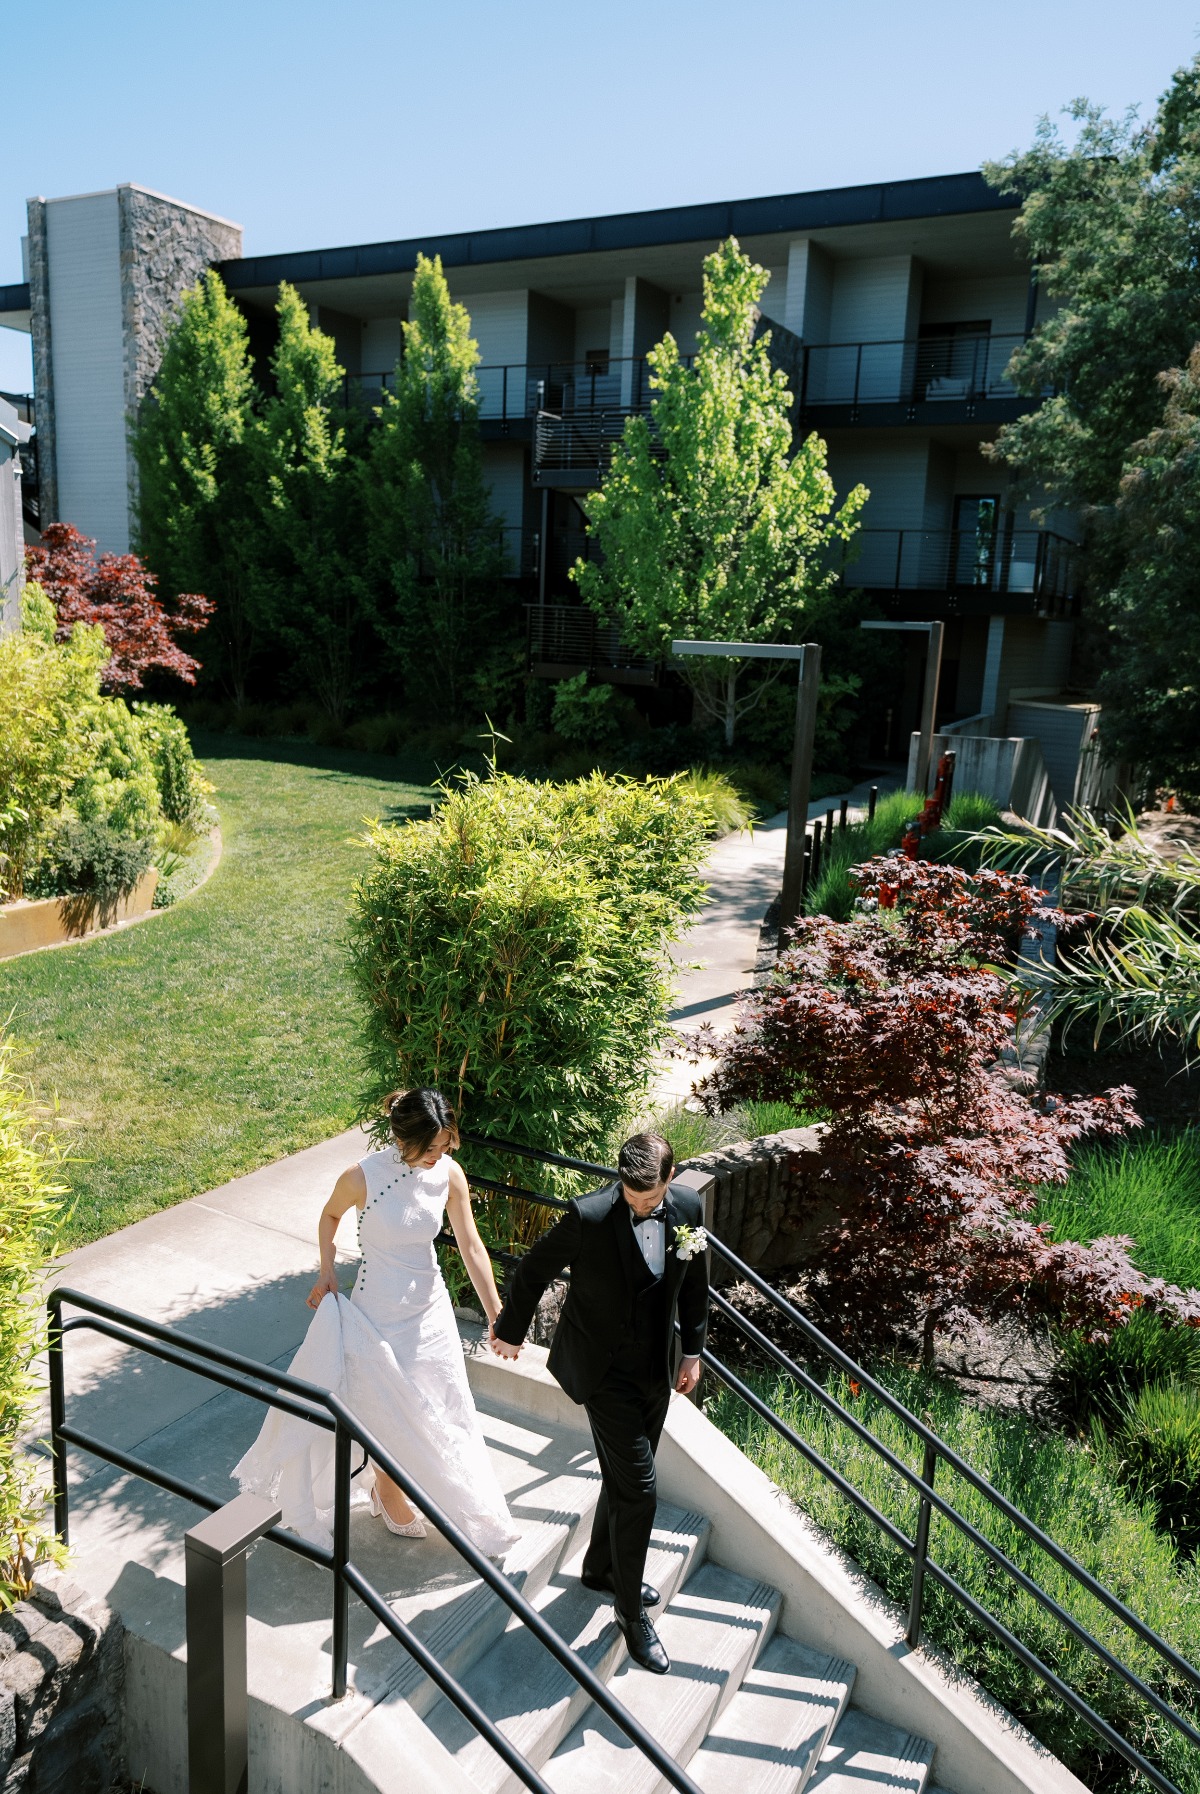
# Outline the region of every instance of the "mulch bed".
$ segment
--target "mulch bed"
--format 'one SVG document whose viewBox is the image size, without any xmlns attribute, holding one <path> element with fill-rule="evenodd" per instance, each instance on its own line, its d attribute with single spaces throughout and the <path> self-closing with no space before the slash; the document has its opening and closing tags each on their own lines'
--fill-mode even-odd
<svg viewBox="0 0 1200 1794">
<path fill-rule="evenodd" d="M 1166 1044 L 1160 1049 L 1144 1046 L 1093 1052 L 1082 1031 L 1075 1033 L 1064 1046 L 1059 1042 L 1052 1047 L 1046 1066 L 1046 1086 L 1049 1091 L 1068 1096 L 1096 1095 L 1115 1085 L 1129 1084 L 1135 1091 L 1135 1106 L 1145 1125 L 1168 1133 L 1200 1124 L 1200 1060 L 1189 1063 L 1180 1047 Z"/>
</svg>

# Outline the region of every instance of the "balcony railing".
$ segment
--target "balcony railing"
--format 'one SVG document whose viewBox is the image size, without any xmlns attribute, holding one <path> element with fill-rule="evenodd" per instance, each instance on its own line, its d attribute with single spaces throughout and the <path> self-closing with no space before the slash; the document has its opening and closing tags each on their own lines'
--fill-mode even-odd
<svg viewBox="0 0 1200 1794">
<path fill-rule="evenodd" d="M 1031 598 L 1038 607 L 1070 602 L 1077 594 L 1078 550 L 1075 544 L 1048 531 L 999 529 L 994 536 L 972 530 L 866 529 L 859 531 L 841 573 L 845 585 L 885 591 L 919 590 L 1011 595 Z"/>
<path fill-rule="evenodd" d="M 476 369 L 480 417 L 489 420 L 525 420 L 545 411 L 566 415 L 614 410 L 622 414 L 648 409 L 652 397 L 648 365 L 644 357 L 575 363 L 526 363 L 485 365 Z M 383 391 L 394 388 L 395 370 L 343 376 L 342 395 L 344 404 L 378 405 Z"/>
<path fill-rule="evenodd" d="M 1012 399 L 1018 395 L 1007 371 L 1014 351 L 1025 342 L 1024 336 L 981 333 L 935 336 L 879 342 L 839 343 L 807 346 L 804 351 L 799 407 L 802 412 L 818 406 L 881 404 L 972 404 L 991 399 Z"/>
<path fill-rule="evenodd" d="M 795 345 L 787 367 L 800 413 L 822 406 L 857 406 L 871 404 L 970 404 L 1018 396 L 1007 371 L 1012 355 L 1026 339 L 1021 334 L 951 333 L 888 341 Z M 547 413 L 560 419 L 623 416 L 649 409 L 653 395 L 646 358 L 596 358 L 583 362 L 489 364 L 476 369 L 481 418 L 491 421 L 527 420 Z M 344 376 L 343 397 L 347 404 L 377 405 L 384 390 L 394 385 L 394 371 Z"/>
<path fill-rule="evenodd" d="M 622 641 L 615 627 L 601 622 L 585 605 L 547 605 L 526 606 L 529 665 L 534 669 L 581 669 L 624 672 L 632 682 L 652 684 L 657 675 L 654 661 L 629 649 Z"/>
</svg>

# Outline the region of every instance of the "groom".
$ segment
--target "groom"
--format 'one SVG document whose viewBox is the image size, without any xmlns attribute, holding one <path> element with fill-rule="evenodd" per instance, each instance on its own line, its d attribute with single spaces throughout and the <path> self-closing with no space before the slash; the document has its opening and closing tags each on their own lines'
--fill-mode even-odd
<svg viewBox="0 0 1200 1794">
<path fill-rule="evenodd" d="M 549 1355 L 548 1367 L 570 1398 L 586 1408 L 601 1470 L 602 1488 L 581 1576 L 586 1587 L 613 1593 L 616 1618 L 635 1661 L 658 1674 L 666 1673 L 670 1662 L 645 1608 L 658 1605 L 660 1593 L 642 1580 L 656 1506 L 655 1453 L 671 1396 L 671 1351 L 677 1312 L 684 1354 L 673 1384 L 677 1393 L 690 1394 L 697 1385 L 708 1310 L 707 1255 L 687 1236 L 703 1222 L 701 1199 L 692 1189 L 673 1183 L 673 1149 L 659 1133 L 639 1133 L 625 1142 L 618 1158 L 618 1182 L 571 1202 L 560 1221 L 519 1260 L 491 1332 L 491 1348 L 503 1357 L 516 1357 L 543 1291 L 566 1269 L 571 1281 Z"/>
</svg>

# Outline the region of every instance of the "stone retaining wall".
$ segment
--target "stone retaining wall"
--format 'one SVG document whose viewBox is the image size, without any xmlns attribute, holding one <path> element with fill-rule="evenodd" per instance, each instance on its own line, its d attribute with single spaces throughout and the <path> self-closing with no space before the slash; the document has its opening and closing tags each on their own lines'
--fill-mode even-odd
<svg viewBox="0 0 1200 1794">
<path fill-rule="evenodd" d="M 722 1240 L 756 1270 L 775 1271 L 801 1265 L 811 1256 L 812 1244 L 836 1214 L 836 1204 L 824 1195 L 806 1199 L 802 1170 L 804 1154 L 817 1152 L 822 1129 L 817 1124 L 734 1144 L 686 1161 L 679 1169 L 701 1170 L 715 1177 L 713 1228 Z M 724 1281 L 720 1261 L 713 1258 L 713 1281 Z M 788 1175 L 788 1160 L 797 1161 Z"/>
<path fill-rule="evenodd" d="M 123 1625 L 107 1604 L 93 1598 L 61 1572 L 50 1568 L 39 1572 L 33 1595 L 0 1616 L 0 1794 L 106 1794 L 125 1777 L 122 1751 Z"/>
</svg>

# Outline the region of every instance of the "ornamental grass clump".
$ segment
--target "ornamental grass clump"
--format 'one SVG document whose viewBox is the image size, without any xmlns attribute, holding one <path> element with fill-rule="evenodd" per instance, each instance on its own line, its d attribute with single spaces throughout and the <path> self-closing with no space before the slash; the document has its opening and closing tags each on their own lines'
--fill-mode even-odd
<svg viewBox="0 0 1200 1794">
<path fill-rule="evenodd" d="M 0 1610 L 28 1594 L 35 1565 L 57 1552 L 44 1517 L 44 1488 L 27 1449 L 28 1437 L 38 1418 L 40 1385 L 33 1366 L 46 1341 L 46 1313 L 41 1297 L 43 1271 L 55 1248 L 66 1188 L 59 1178 L 62 1151 L 15 1068 L 12 1040 L 0 1031 Z"/>
<path fill-rule="evenodd" d="M 711 821 L 704 802 L 678 780 L 635 781 L 598 774 L 559 786 L 494 773 L 444 786 L 432 817 L 400 827 L 375 822 L 367 835 L 375 861 L 354 892 L 350 965 L 365 1006 L 367 1074 L 362 1113 L 376 1117 L 383 1094 L 398 1086 L 437 1085 L 456 1107 L 464 1128 L 575 1156 L 598 1157 L 613 1149 L 626 1122 L 644 1107 L 654 1057 L 665 1029 L 670 989 L 666 948 L 701 904 L 704 888 L 698 875 Z M 469 1167 L 478 1174 L 506 1176 L 516 1166 L 471 1149 Z"/>
</svg>

